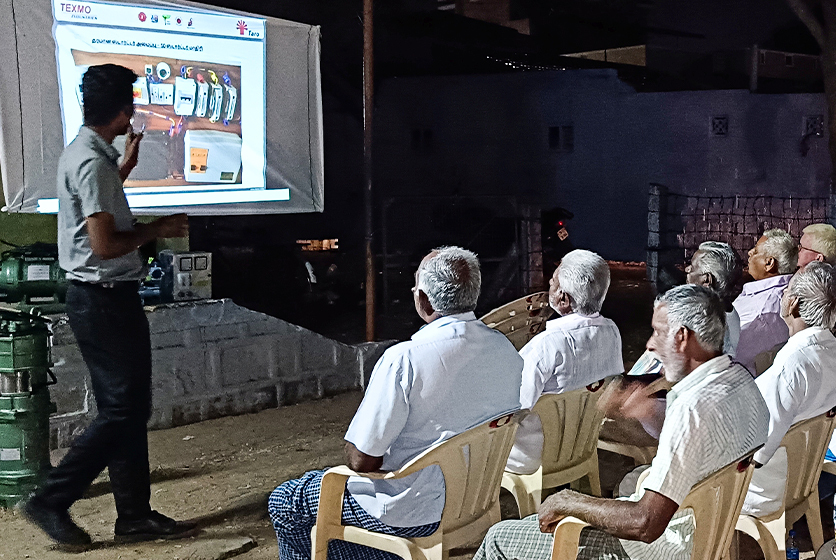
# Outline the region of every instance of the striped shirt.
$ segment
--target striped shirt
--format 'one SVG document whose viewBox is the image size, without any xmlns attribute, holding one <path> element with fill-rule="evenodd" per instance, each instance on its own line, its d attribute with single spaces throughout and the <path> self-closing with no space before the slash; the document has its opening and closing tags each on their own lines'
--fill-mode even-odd
<svg viewBox="0 0 836 560">
<path fill-rule="evenodd" d="M 658 452 L 652 463 L 649 474 L 635 494 L 626 499 L 638 501 L 646 490 L 652 490 L 680 504 L 695 484 L 754 449 L 766 441 L 769 419 L 768 409 L 752 377 L 742 365 L 732 362 L 728 355 L 722 355 L 703 364 L 678 383 L 668 392 L 665 421 L 660 435 Z M 638 541 L 620 540 L 623 547 L 631 559 L 652 560 L 690 560 L 693 545 L 694 521 L 690 511 L 686 510 L 674 515 L 662 536 L 650 544 Z"/>
</svg>

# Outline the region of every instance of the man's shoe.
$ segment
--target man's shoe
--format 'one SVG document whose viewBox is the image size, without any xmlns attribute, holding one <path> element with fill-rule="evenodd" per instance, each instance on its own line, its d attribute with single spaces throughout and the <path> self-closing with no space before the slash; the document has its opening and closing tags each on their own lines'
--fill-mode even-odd
<svg viewBox="0 0 836 560">
<path fill-rule="evenodd" d="M 122 542 L 133 542 L 162 539 L 176 539 L 190 537 L 197 533 L 197 524 L 192 522 L 177 521 L 155 511 L 151 511 L 148 515 L 142 518 L 129 520 L 118 518 L 115 525 L 115 540 Z"/>
<path fill-rule="evenodd" d="M 76 525 L 66 510 L 57 510 L 49 506 L 36 496 L 31 496 L 18 507 L 20 511 L 26 519 L 39 528 L 60 545 L 77 546 L 83 546 L 91 544 L 91 539 L 88 533 Z"/>
</svg>

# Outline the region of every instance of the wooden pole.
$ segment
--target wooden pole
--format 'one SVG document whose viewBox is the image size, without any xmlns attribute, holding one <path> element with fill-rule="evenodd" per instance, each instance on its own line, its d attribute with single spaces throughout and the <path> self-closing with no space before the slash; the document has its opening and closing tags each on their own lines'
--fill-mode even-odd
<svg viewBox="0 0 836 560">
<path fill-rule="evenodd" d="M 364 113 L 363 117 L 364 137 L 363 156 L 364 154 L 363 169 L 365 217 L 365 281 L 366 341 L 375 341 L 375 295 L 376 275 L 373 251 L 373 209 L 374 203 L 372 186 L 372 139 L 374 86 L 373 81 L 373 0 L 363 0 L 363 67 Z"/>
</svg>

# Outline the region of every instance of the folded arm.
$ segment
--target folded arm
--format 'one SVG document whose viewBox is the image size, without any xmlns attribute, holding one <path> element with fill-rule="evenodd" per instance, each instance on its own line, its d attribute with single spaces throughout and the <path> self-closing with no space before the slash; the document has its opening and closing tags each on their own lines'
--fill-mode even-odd
<svg viewBox="0 0 836 560">
<path fill-rule="evenodd" d="M 566 516 L 573 516 L 620 539 L 640 541 L 647 543 L 653 542 L 660 537 L 678 508 L 678 503 L 654 491 L 646 490 L 642 498 L 637 502 L 592 497 L 569 490 L 564 490 L 551 496 L 544 501 L 539 510 L 540 530 L 545 533 L 553 532 L 558 522 Z"/>
</svg>

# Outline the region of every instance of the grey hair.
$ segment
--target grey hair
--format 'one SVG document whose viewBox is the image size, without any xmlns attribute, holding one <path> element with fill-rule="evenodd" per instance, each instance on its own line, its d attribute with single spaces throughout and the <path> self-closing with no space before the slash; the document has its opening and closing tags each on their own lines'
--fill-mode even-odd
<svg viewBox="0 0 836 560">
<path fill-rule="evenodd" d="M 788 287 L 789 295 L 798 298 L 799 306 L 799 313 L 804 322 L 809 326 L 821 327 L 832 329 L 836 323 L 836 283 L 833 276 L 834 267 L 830 264 L 813 261 L 794 275 Z"/>
<path fill-rule="evenodd" d="M 740 277 L 742 270 L 741 262 L 737 254 L 728 243 L 715 241 L 707 241 L 700 244 L 698 249 L 701 253 L 700 258 L 700 271 L 711 275 L 715 279 L 717 291 L 724 297 L 728 295 Z"/>
<path fill-rule="evenodd" d="M 713 352 L 720 352 L 723 348 L 726 318 L 724 305 L 720 297 L 714 290 L 698 285 L 687 284 L 672 288 L 663 294 L 657 296 L 654 307 L 658 307 L 663 304 L 667 306 L 668 322 L 671 333 L 683 326 L 693 332 L 703 349 Z"/>
<path fill-rule="evenodd" d="M 610 270 L 605 260 L 597 254 L 587 250 L 577 249 L 565 254 L 557 270 L 559 289 L 569 296 L 573 311 L 586 315 L 592 315 L 599 312 L 601 308 L 610 284 Z"/>
<path fill-rule="evenodd" d="M 765 231 L 763 235 L 766 239 L 763 245 L 763 250 L 766 255 L 772 257 L 777 261 L 779 274 L 790 274 L 794 272 L 797 267 L 798 257 L 798 246 L 790 234 L 783 230 L 778 228 Z"/>
<path fill-rule="evenodd" d="M 481 275 L 479 262 L 475 253 L 459 247 L 445 246 L 433 250 L 434 255 L 423 262 L 418 271 L 417 287 L 426 294 L 429 301 L 435 311 L 444 316 L 473 311 L 476 307 L 481 287 Z"/>
</svg>

